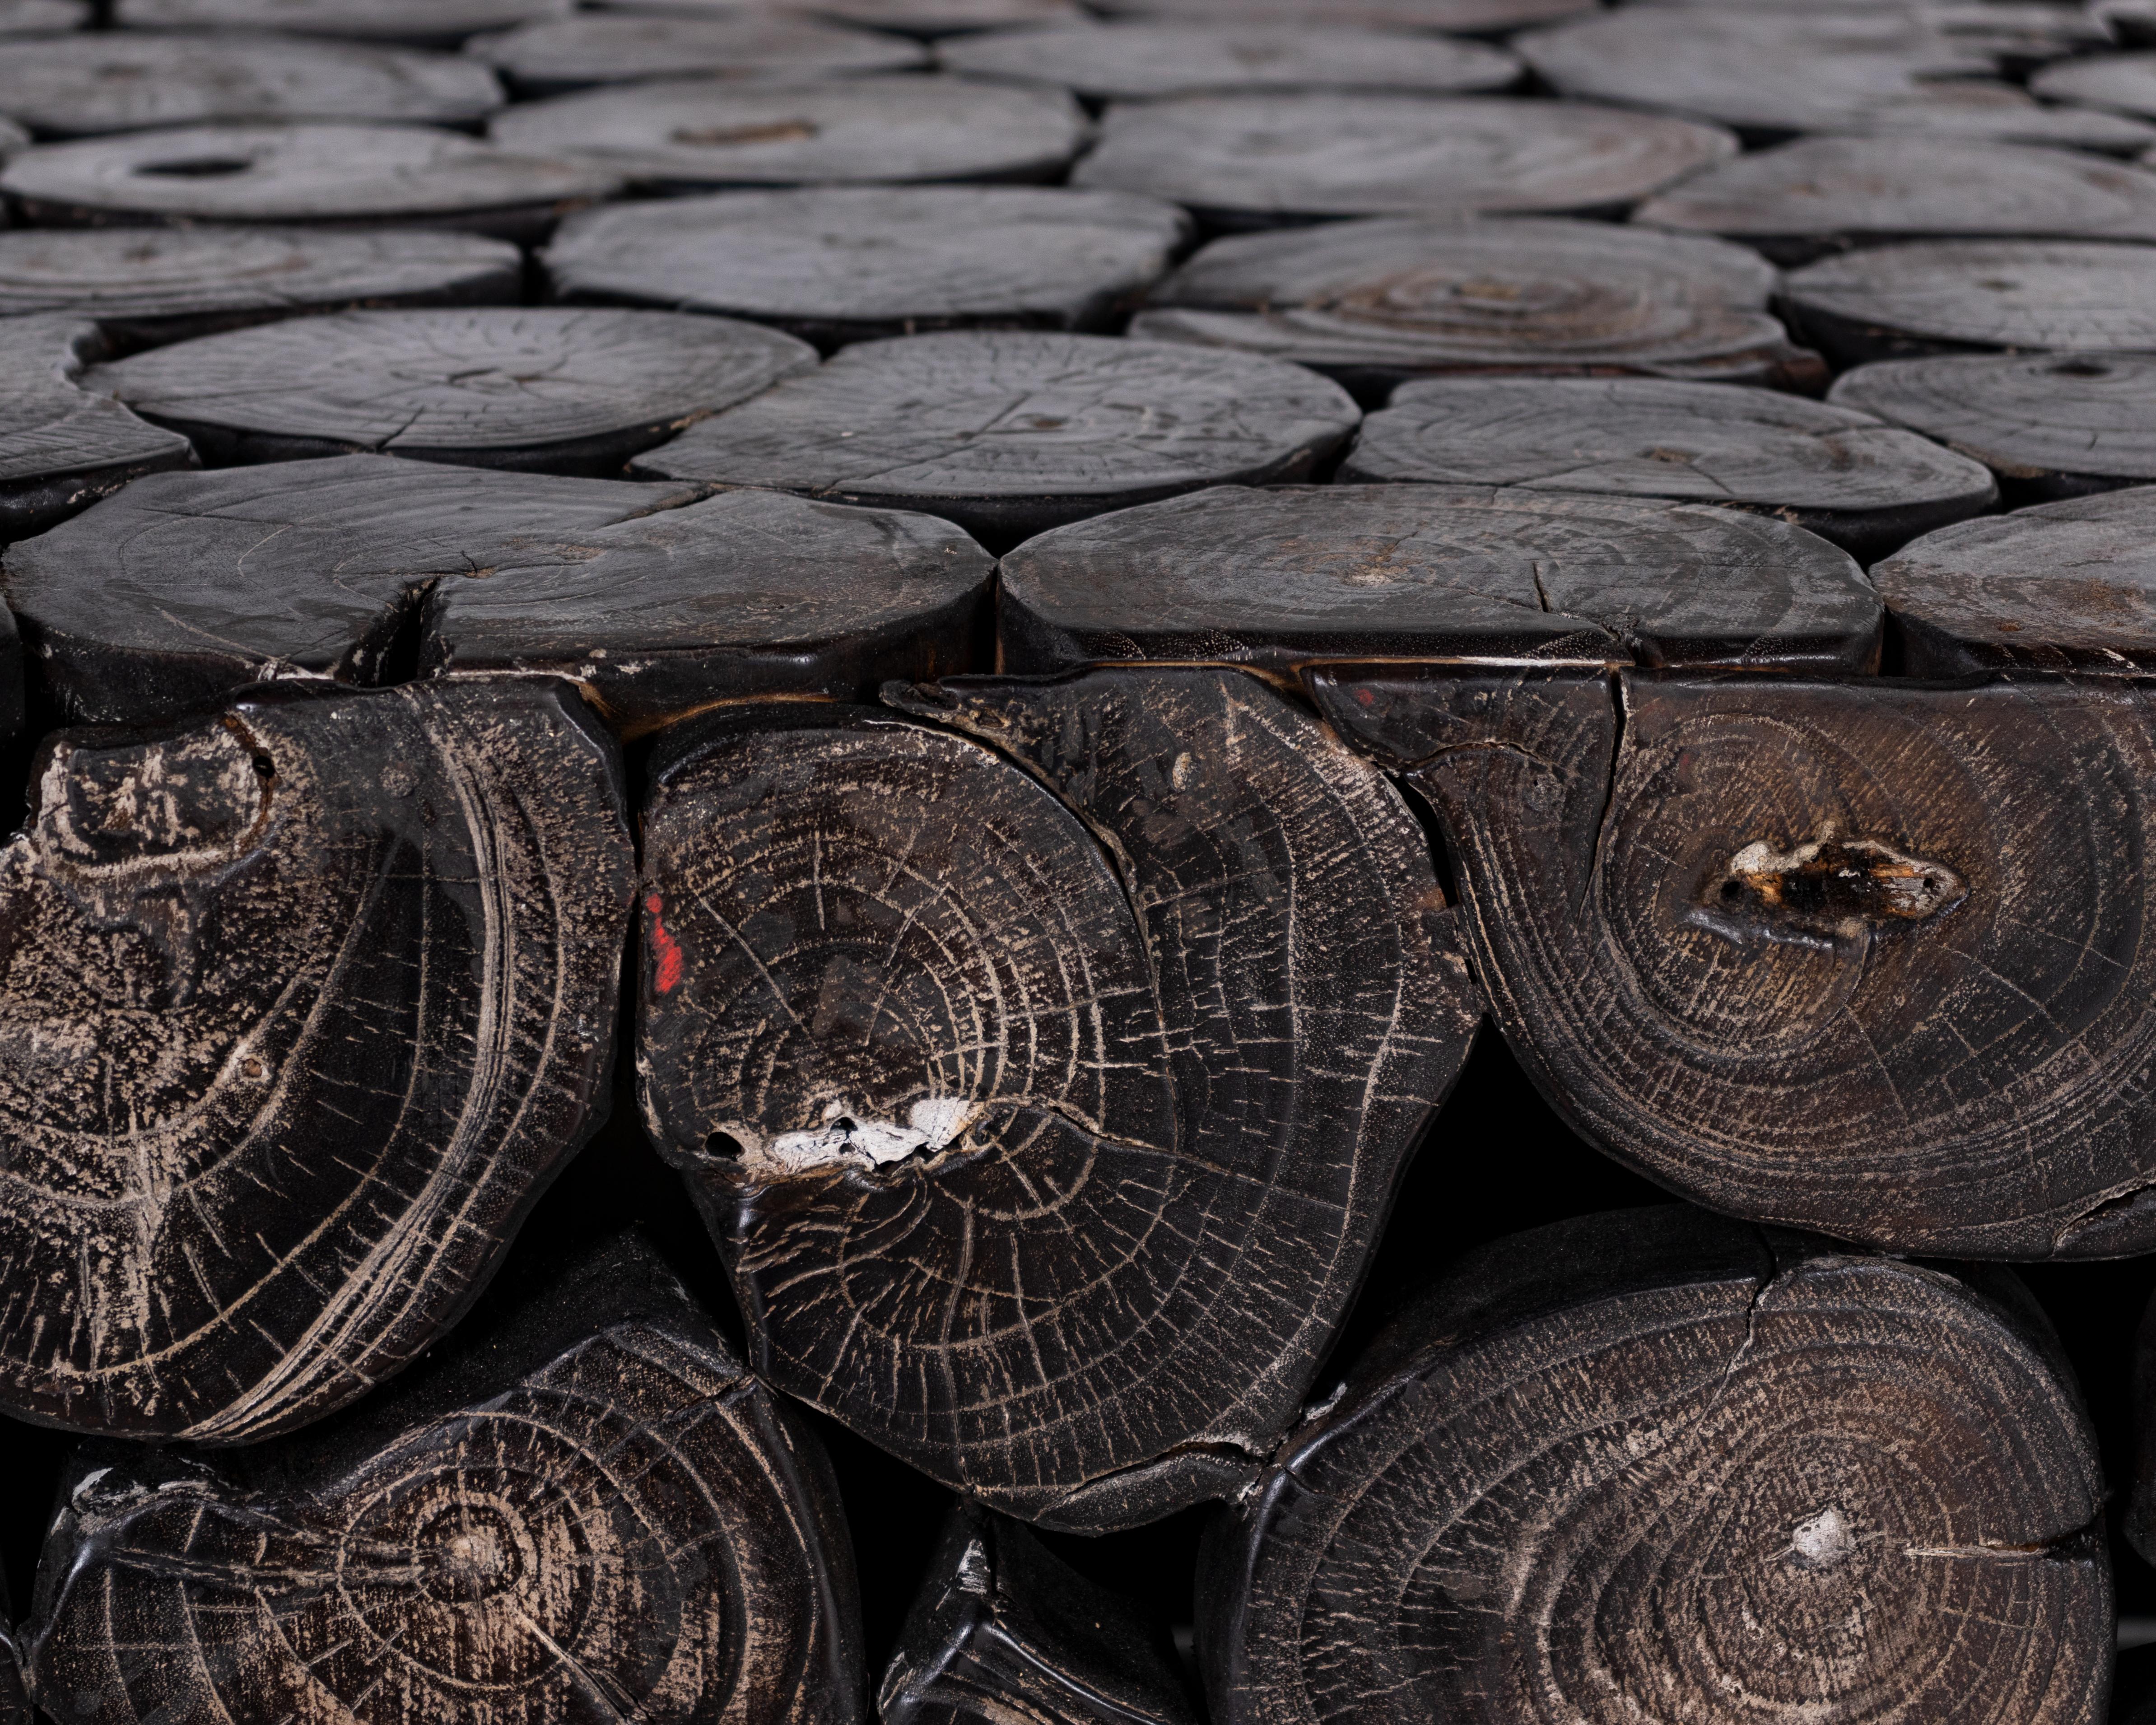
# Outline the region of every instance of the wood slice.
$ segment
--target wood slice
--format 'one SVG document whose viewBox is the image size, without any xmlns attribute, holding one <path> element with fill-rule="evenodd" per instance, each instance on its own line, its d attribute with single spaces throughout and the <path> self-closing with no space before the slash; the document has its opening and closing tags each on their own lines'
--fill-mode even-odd
<svg viewBox="0 0 2156 1725">
<path fill-rule="evenodd" d="M 510 148 L 567 156 L 660 188 L 929 181 L 1036 181 L 1058 179 L 1091 135 L 1082 112 L 1068 95 L 931 77 L 859 77 L 776 89 L 745 88 L 714 80 L 668 81 L 568 95 L 515 108 L 497 117 L 491 135 Z"/>
<path fill-rule="evenodd" d="M 1087 14 L 1072 0 L 792 0 L 784 9 L 839 23 L 933 40 L 981 31 L 1081 22 Z M 608 9 L 641 13 L 694 16 L 731 15 L 742 10 L 742 0 L 609 0 Z"/>
<path fill-rule="evenodd" d="M 1223 487 L 1079 524 L 1028 543 L 1004 559 L 998 615 L 1000 663 L 1011 672 L 1040 672 L 1090 662 L 1141 660 L 1228 661 L 1291 676 L 1313 660 L 1358 657 L 1521 660 L 1862 671 L 1876 664 L 1881 625 L 1878 602 L 1846 554 L 1784 522 L 1722 509 L 1466 486 L 1342 485 L 1257 490 Z"/>
<path fill-rule="evenodd" d="M 244 1444 L 300 1426 L 360 1396 L 439 1339 L 491 1274 L 531 1204 L 603 1116 L 632 861 L 618 752 L 558 682 L 511 679 L 360 691 L 280 683 L 241 694 L 220 712 L 161 732 L 63 732 L 47 740 L 34 778 L 41 806 L 0 860 L 0 1072 L 7 1173 L 0 1180 L 0 1246 L 19 1277 L 0 1312 L 0 1404 L 15 1416 L 80 1429 Z"/>
<path fill-rule="evenodd" d="M 2143 118 L 2156 118 L 2156 53 L 2091 56 L 2066 60 L 2045 69 L 2030 80 L 2030 90 L 2046 99 L 2110 110 Z"/>
<path fill-rule="evenodd" d="M 649 1255 L 624 1247 L 571 1266 L 564 1285 L 459 1345 L 396 1385 L 356 1424 L 208 1461 L 113 1445 L 86 1445 L 63 1481 L 64 1507 L 47 1534 L 34 1625 L 34 1683 L 43 1705 L 91 1725 L 177 1719 L 365 1718 L 382 1725 L 529 1725 L 609 1717 L 669 1725 L 725 1719 L 742 1725 L 853 1725 L 860 1717 L 861 1659 L 854 1567 L 829 1461 L 806 1425 L 747 1373 L 733 1350 Z"/>
<path fill-rule="evenodd" d="M 104 32 L 16 44 L 0 61 L 0 109 L 45 137 L 68 137 L 169 126 L 301 121 L 407 121 L 475 125 L 503 102 L 501 89 L 486 68 L 453 57 L 285 39 Z"/>
<path fill-rule="evenodd" d="M 119 403 L 79 387 L 85 362 L 97 357 L 99 338 L 95 326 L 65 315 L 0 319 L 0 543 L 37 535 L 140 475 L 194 465 L 196 457 L 186 438 L 175 431 L 146 424 Z"/>
<path fill-rule="evenodd" d="M 1281 23 L 1329 27 L 1336 25 L 1429 31 L 1461 35 L 1499 35 L 1592 10 L 1595 0 L 1094 0 L 1094 9 L 1111 16 L 1133 16 L 1180 23 Z"/>
<path fill-rule="evenodd" d="M 1919 239 L 1984 238 L 2156 239 L 2156 173 L 2138 167 L 2093 161 L 2071 151 L 1925 138 L 1809 138 L 1712 167 L 1641 206 L 1635 220 L 1680 231 L 1712 233 L 1752 244 L 1776 262 L 1792 265 L 1853 245 Z"/>
<path fill-rule="evenodd" d="M 1371 666 L 1316 671 L 1306 679 L 1324 716 L 1417 785 L 1439 813 L 1493 1014 L 1532 1080 L 1581 1135 L 1667 1187 L 1724 1213 L 1824 1231 L 1902 1253 L 1974 1258 L 2105 1258 L 2156 1245 L 2156 978 L 2143 857 L 2156 840 L 2156 709 L 2140 685 L 2039 678 L 1949 685 L 1788 677 L 1731 679 Z"/>
<path fill-rule="evenodd" d="M 543 96 L 589 86 L 665 78 L 704 77 L 731 80 L 792 82 L 848 74 L 916 69 L 928 63 L 925 49 L 892 36 L 838 28 L 798 18 L 757 13 L 714 18 L 651 16 L 599 12 L 537 23 L 471 41 L 465 50 L 496 68 L 521 96 Z"/>
<path fill-rule="evenodd" d="M 569 13 L 576 0 L 112 0 L 115 23 L 129 28 L 264 31 L 431 48 L 453 48 L 475 33 Z"/>
<path fill-rule="evenodd" d="M 638 303 L 737 316 L 778 325 L 829 348 L 856 340 L 946 329 L 987 327 L 1100 330 L 1114 324 L 1163 272 L 1189 238 L 1189 221 L 1177 207 L 1125 193 L 1019 187 L 836 187 L 743 193 L 613 206 L 570 218 L 542 255 L 556 295 L 562 300 Z"/>
<path fill-rule="evenodd" d="M 293 124 L 172 128 L 41 146 L 10 159 L 0 172 L 0 190 L 19 214 L 40 225 L 90 226 L 177 223 L 277 223 L 448 227 L 530 243 L 542 239 L 562 214 L 619 190 L 620 180 L 603 167 L 506 150 L 452 132 L 418 126 Z"/>
<path fill-rule="evenodd" d="M 1257 357 L 1097 336 L 1020 332 L 960 332 L 859 344 L 738 408 L 709 418 L 634 464 L 639 476 L 764 486 L 875 506 L 923 510 L 957 522 L 995 551 L 1054 526 L 1214 484 L 1287 482 L 1303 479 L 1351 433 L 1360 415 L 1344 391 L 1300 368 Z"/>
<path fill-rule="evenodd" d="M 946 69 L 965 74 L 1067 89 L 1091 100 L 1126 100 L 1217 91 L 1373 90 L 1431 95 L 1506 90 L 1518 81 L 1522 68 L 1514 56 L 1484 44 L 1435 36 L 1331 26 L 1320 33 L 1302 24 L 1214 25 L 1158 23 L 1137 21 L 987 33 L 944 46 L 940 57 Z"/>
<path fill-rule="evenodd" d="M 1091 1582 L 1045 1548 L 1023 1525 L 963 1502 L 953 1507 L 880 1686 L 878 1714 L 885 1725 L 989 1725 L 989 1722 L 1024 1720 L 1030 1725 L 1197 1725 L 1178 1676 L 1160 1642 L 1121 1597 Z"/>
<path fill-rule="evenodd" d="M 83 385 L 188 434 L 214 465 L 366 451 L 544 472 L 618 475 L 624 461 L 703 416 L 754 397 L 777 380 L 814 365 L 814 350 L 795 338 L 755 324 L 658 311 L 557 308 L 487 308 L 352 312 L 270 323 L 167 347 L 93 368 Z"/>
<path fill-rule="evenodd" d="M 83 28 L 91 21 L 91 8 L 85 0 L 0 0 L 0 37 L 9 38 L 49 34 Z"/>
<path fill-rule="evenodd" d="M 1863 367 L 1838 382 L 1830 398 L 1932 436 L 1992 466 L 2009 498 L 2041 501 L 2156 481 L 2156 359 L 2129 353 L 2066 356 L 1955 356 Z"/>
<path fill-rule="evenodd" d="M 929 1475 L 993 1507 L 1073 1532 L 1124 1528 L 1241 1487 L 1296 1411 L 1362 1275 L 1405 1156 L 1460 1068 L 1478 1010 L 1419 828 L 1392 788 L 1290 701 L 1240 673 L 1203 668 L 1103 673 L 1050 683 L 974 680 L 908 701 L 936 726 L 865 710 L 793 705 L 699 721 L 661 750 L 646 811 L 639 1066 L 645 1121 L 689 1183 L 732 1273 L 759 1372 Z"/>
<path fill-rule="evenodd" d="M 1999 495 L 1990 471 L 1978 462 L 1861 412 L 1766 391 L 1656 380 L 1461 377 L 1406 386 L 1387 410 L 1368 417 L 1337 476 L 1341 480 L 1491 485 L 1707 503 L 1771 515 L 1828 539 L 1866 564 L 1922 534 L 1991 508 Z"/>
<path fill-rule="evenodd" d="M 1648 375 L 1820 388 L 1826 377 L 1818 357 L 1793 345 L 1767 306 L 1779 278 L 1753 252 L 1724 243 L 1600 223 L 1515 218 L 1493 221 L 1378 220 L 1217 239 L 1154 290 L 1132 330 L 1137 336 L 1255 351 L 1306 365 L 1342 380 L 1364 400 L 1382 401 L 1398 382 L 1450 371 Z"/>
<path fill-rule="evenodd" d="M 1393 1322 L 1251 1494 L 1222 1517 L 1198 1587 L 1200 1644 L 1217 1725 L 1291 1719 L 1332 1725 L 1409 1725 L 1409 1722 L 1731 1718 L 1791 1725 L 1901 1717 L 2073 1725 L 2102 1717 L 2110 1681 L 2112 1597 L 2096 1438 L 2056 1339 L 2031 1297 L 2003 1272 L 1936 1271 L 1670 1209 L 1591 1215 L 1498 1241 L 1471 1255 Z"/>
<path fill-rule="evenodd" d="M 1214 227 L 1255 227 L 1342 216 L 1472 212 L 1620 214 L 1660 188 L 1736 153 L 1730 134 L 1686 121 L 1598 107 L 1502 98 L 1449 98 L 1308 94 L 1183 97 L 1118 107 L 1109 112 L 1100 146 L 1074 171 L 1073 183 L 1140 192 L 1183 204 Z"/>
<path fill-rule="evenodd" d="M 0 234 L 0 315 L 66 311 L 96 321 L 109 347 L 127 349 L 198 336 L 299 313 L 383 307 L 516 303 L 521 297 L 522 260 L 516 246 L 456 232 L 394 229 L 347 232 L 265 228 L 29 230 Z"/>
<path fill-rule="evenodd" d="M 2013 351 L 2106 350 L 2156 347 L 2156 249 L 2105 242 L 1928 241 L 1875 248 L 1818 261 L 1789 276 L 1783 300 L 1794 325 L 1840 367 L 1883 358 L 1989 348 Z"/>
<path fill-rule="evenodd" d="M 1909 675 L 1951 677 L 2001 666 L 2137 675 L 2156 670 L 2156 487 L 2142 486 L 2043 505 L 1984 521 L 1964 522 L 1920 538 L 1875 570 L 1873 580 L 1892 614 Z"/>
</svg>

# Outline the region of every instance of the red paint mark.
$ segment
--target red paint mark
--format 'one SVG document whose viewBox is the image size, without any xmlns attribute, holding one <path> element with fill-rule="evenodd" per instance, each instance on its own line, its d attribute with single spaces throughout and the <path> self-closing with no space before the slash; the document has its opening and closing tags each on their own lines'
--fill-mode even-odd
<svg viewBox="0 0 2156 1725">
<path fill-rule="evenodd" d="M 644 905 L 649 917 L 649 935 L 655 961 L 654 981 L 656 991 L 661 994 L 670 992 L 680 982 L 683 967 L 683 956 L 678 941 L 666 930 L 661 919 L 662 901 L 659 893 L 648 894 Z"/>
<path fill-rule="evenodd" d="M 1374 698 L 1373 692 L 1367 688 L 1354 691 L 1354 698 L 1359 705 L 1367 709 L 1374 706 Z"/>
</svg>

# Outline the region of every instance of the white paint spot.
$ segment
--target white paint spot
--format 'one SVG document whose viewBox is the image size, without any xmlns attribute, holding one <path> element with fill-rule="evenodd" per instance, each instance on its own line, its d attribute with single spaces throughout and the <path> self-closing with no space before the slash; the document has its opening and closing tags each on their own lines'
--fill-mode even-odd
<svg viewBox="0 0 2156 1725">
<path fill-rule="evenodd" d="M 992 1590 L 992 1573 L 983 1543 L 977 1538 L 969 1542 L 957 1564 L 957 1579 L 958 1589 L 968 1594 L 984 1596 Z"/>
<path fill-rule="evenodd" d="M 743 1163 L 753 1172 L 785 1175 L 840 1163 L 876 1168 L 923 1151 L 932 1153 L 947 1147 L 980 1116 L 979 1106 L 963 1098 L 930 1096 L 912 1102 L 906 1125 L 875 1117 L 841 1100 L 826 1105 L 817 1128 L 777 1135 L 766 1142 L 736 1127 L 723 1128 L 743 1145 Z"/>
<path fill-rule="evenodd" d="M 1789 1550 L 1806 1567 L 1831 1568 L 1855 1553 L 1858 1543 L 1849 1521 L 1837 1506 L 1830 1506 L 1797 1524 L 1793 1532 Z"/>
</svg>

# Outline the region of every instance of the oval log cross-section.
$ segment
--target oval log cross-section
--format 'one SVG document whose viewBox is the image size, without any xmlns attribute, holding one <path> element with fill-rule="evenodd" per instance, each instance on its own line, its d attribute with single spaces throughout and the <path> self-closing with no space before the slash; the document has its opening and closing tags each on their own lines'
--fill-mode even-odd
<svg viewBox="0 0 2156 1725">
<path fill-rule="evenodd" d="M 1132 331 L 1146 337 L 1245 348 L 1321 369 L 1373 402 L 1405 378 L 1451 371 L 1643 375 L 1817 389 L 1826 376 L 1817 356 L 1794 346 L 1767 307 L 1778 279 L 1756 253 L 1719 241 L 1584 222 L 1508 217 L 1502 220 L 1373 219 L 1216 239 L 1154 290 Z"/>
<path fill-rule="evenodd" d="M 647 1125 L 688 1181 L 733 1276 L 759 1371 L 932 1476 L 1008 1512 L 1081 1532 L 1132 1526 L 1240 1486 L 1293 1415 L 1360 1280 L 1405 1157 L 1458 1071 L 1477 1012 L 1420 830 L 1394 792 L 1292 703 L 1238 672 L 1193 669 L 953 685 L 928 708 L 967 736 L 865 711 L 787 707 L 690 728 L 660 757 L 646 815 L 639 1072 Z"/>
<path fill-rule="evenodd" d="M 575 0 L 368 0 L 362 5 L 350 0 L 113 0 L 115 23 L 131 29 L 263 31 L 432 48 L 453 48 L 477 32 L 504 29 L 572 12 Z"/>
<path fill-rule="evenodd" d="M 590 86 L 666 78 L 706 77 L 732 80 L 789 82 L 857 74 L 911 70 L 927 64 L 927 56 L 919 46 L 892 36 L 843 28 L 783 14 L 740 13 L 710 18 L 602 12 L 581 13 L 476 39 L 465 50 L 497 69 L 522 96 L 544 96 Z"/>
<path fill-rule="evenodd" d="M 1276 483 L 1301 480 L 1345 439 L 1360 416 L 1339 386 L 1281 361 L 1170 344 L 1080 335 L 983 332 L 930 335 L 860 344 L 736 409 L 711 417 L 634 463 L 639 475 L 790 490 L 840 501 L 925 511 L 958 522 L 995 552 L 1050 526 L 1218 483 Z"/>
<path fill-rule="evenodd" d="M 1535 1082 L 1584 1137 L 1668 1187 L 1727 1214 L 1812 1228 L 1899 1252 L 1975 1258 L 2099 1258 L 2149 1250 L 2156 1232 L 2156 963 L 2142 858 L 2156 841 L 2156 711 L 2138 685 L 2039 679 L 1964 687 L 1779 679 L 1601 678 L 1577 673 L 1337 667 L 1310 678 L 1322 711 L 1343 731 L 1403 769 L 1435 806 L 1458 870 L 1466 922 L 1495 1016 Z"/>
<path fill-rule="evenodd" d="M 616 752 L 558 683 L 521 680 L 328 694 L 280 684 L 242 696 L 217 716 L 161 732 L 59 732 L 39 758 L 35 819 L 0 855 L 0 1251 L 17 1273 L 0 1310 L 0 1404 L 17 1416 L 81 1429 L 239 1444 L 299 1426 L 361 1395 L 438 1338 L 493 1271 L 529 1206 L 591 1128 L 604 1093 L 632 865 Z"/>
<path fill-rule="evenodd" d="M 542 256 L 557 298 L 572 300 L 621 301 L 739 316 L 778 325 L 829 347 L 865 339 L 968 326 L 1101 330 L 1126 313 L 1189 238 L 1189 221 L 1177 207 L 1130 194 L 1033 187 L 920 186 L 748 191 L 619 205 L 585 213 L 564 224 Z"/>
<path fill-rule="evenodd" d="M 1496 1242 L 1471 1256 L 1399 1317 L 1211 1538 L 1198 1590 L 1200 1645 L 1216 1725 L 1556 1724 L 1582 1720 L 1743 1718 L 1760 1725 L 1874 1725 L 1909 1718 L 2065 1725 L 2103 1717 L 2111 1666 L 2112 1595 L 2094 1435 L 2056 1341 L 2033 1300 L 2005 1272 L 1946 1273 L 1668 1209 L 1597 1214 Z"/>
<path fill-rule="evenodd" d="M 151 1720 L 367 1719 L 375 1725 L 554 1725 L 564 1720 L 637 1720 L 640 1725 L 858 1725 L 863 1684 L 854 1567 L 829 1466 L 814 1434 L 754 1378 L 671 1276 L 632 1236 L 555 1273 L 551 1291 L 457 1339 L 352 1424 L 203 1462 L 156 1450 L 86 1445 L 67 1477 L 41 1564 L 32 1670 L 40 1704 L 84 1725 L 145 1725 Z"/>
<path fill-rule="evenodd" d="M 1487 485 L 1709 503 L 1772 515 L 1830 540 L 1867 564 L 1923 533 L 1990 508 L 1999 492 L 1989 469 L 1921 436 L 1856 411 L 1774 392 L 1643 378 L 1597 379 L 1459 377 L 1405 385 L 1387 409 L 1368 417 L 1337 475 L 1339 480 Z"/>
<path fill-rule="evenodd" d="M 84 386 L 187 434 L 209 462 L 222 465 L 372 451 L 427 460 L 603 477 L 620 473 L 624 462 L 698 418 L 755 396 L 779 379 L 814 364 L 814 350 L 796 338 L 752 323 L 657 311 L 605 309 L 508 308 L 365 311 L 285 321 L 178 343 L 93 368 Z"/>
<path fill-rule="evenodd" d="M 2029 81 L 2031 92 L 2047 100 L 2115 111 L 2145 119 L 2156 118 L 2156 54 L 2095 54 L 2062 60 L 2036 73 Z"/>
<path fill-rule="evenodd" d="M 839 24 L 929 40 L 958 38 L 978 32 L 1061 25 L 1082 21 L 1086 15 L 1073 0 L 804 0 L 788 8 Z M 732 16 L 741 12 L 740 0 L 609 0 L 619 9 L 641 13 L 689 16 Z"/>
</svg>

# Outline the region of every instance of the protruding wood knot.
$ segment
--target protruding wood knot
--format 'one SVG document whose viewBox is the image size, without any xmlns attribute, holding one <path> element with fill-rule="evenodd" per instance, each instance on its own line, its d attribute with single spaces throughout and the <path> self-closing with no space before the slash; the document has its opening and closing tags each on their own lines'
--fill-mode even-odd
<svg viewBox="0 0 2156 1725">
<path fill-rule="evenodd" d="M 1946 865 L 1912 856 L 1881 840 L 1825 834 L 1784 851 L 1761 839 L 1743 846 L 1705 882 L 1691 922 L 1739 945 L 1761 941 L 1828 947 L 1858 942 L 1896 927 L 1927 923 L 1952 912 L 1968 898 L 1965 879 Z"/>
</svg>

